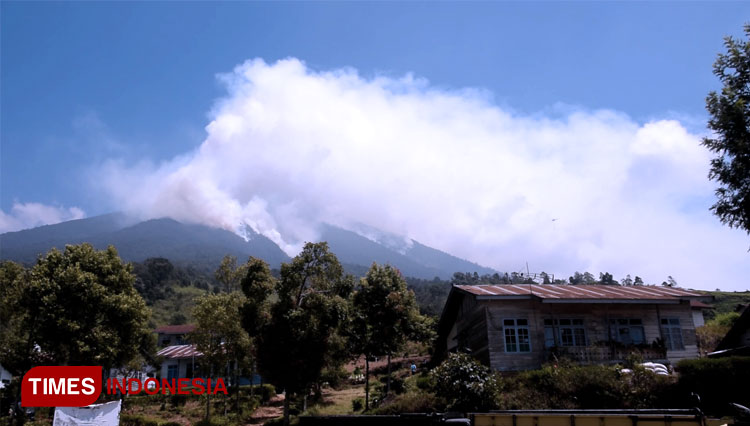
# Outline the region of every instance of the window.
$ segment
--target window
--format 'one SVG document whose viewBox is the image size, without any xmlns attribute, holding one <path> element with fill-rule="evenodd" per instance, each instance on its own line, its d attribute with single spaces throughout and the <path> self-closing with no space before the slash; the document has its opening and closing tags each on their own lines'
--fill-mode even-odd
<svg viewBox="0 0 750 426">
<path fill-rule="evenodd" d="M 530 336 L 527 319 L 505 319 L 503 322 L 504 327 L 505 347 L 506 352 L 531 352 Z"/>
<path fill-rule="evenodd" d="M 610 319 L 610 334 L 612 339 L 625 345 L 636 344 L 641 344 L 645 343 L 645 335 L 643 325 L 641 319 Z"/>
<path fill-rule="evenodd" d="M 179 374 L 179 365 L 170 365 L 168 366 L 167 375 L 167 380 L 170 380 L 174 378 L 178 378 Z"/>
<path fill-rule="evenodd" d="M 679 319 L 677 318 L 662 318 L 661 321 L 662 335 L 664 339 L 667 350 L 682 350 L 684 347 Z"/>
<path fill-rule="evenodd" d="M 560 346 L 586 346 L 586 336 L 583 319 L 544 319 L 545 331 L 545 347 Z"/>
</svg>

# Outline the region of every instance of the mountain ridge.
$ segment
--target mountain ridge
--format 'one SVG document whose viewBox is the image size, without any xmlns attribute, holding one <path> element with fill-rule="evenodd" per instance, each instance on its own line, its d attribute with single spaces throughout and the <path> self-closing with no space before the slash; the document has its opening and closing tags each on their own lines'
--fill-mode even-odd
<svg viewBox="0 0 750 426">
<path fill-rule="evenodd" d="M 273 241 L 248 229 L 253 237 L 247 240 L 230 231 L 203 225 L 182 223 L 170 218 L 151 219 L 139 222 L 119 213 L 112 213 L 19 231 L 0 234 L 0 259 L 32 264 L 40 254 L 44 254 L 53 247 L 63 249 L 66 244 L 79 244 L 87 241 L 100 250 L 113 244 L 123 260 L 139 262 L 151 257 L 165 257 L 177 263 L 202 265 L 207 271 L 216 267 L 225 255 L 233 255 L 242 261 L 249 256 L 262 258 L 274 269 L 290 259 Z M 379 242 L 355 232 L 331 225 L 323 224 L 320 229 L 320 241 L 327 241 L 331 250 L 350 273 L 360 274 L 374 262 L 391 265 L 398 268 L 406 276 L 425 279 L 439 278 L 449 279 L 454 272 L 466 272 L 491 273 L 495 271 L 411 240 L 411 244 L 399 248 Z"/>
</svg>

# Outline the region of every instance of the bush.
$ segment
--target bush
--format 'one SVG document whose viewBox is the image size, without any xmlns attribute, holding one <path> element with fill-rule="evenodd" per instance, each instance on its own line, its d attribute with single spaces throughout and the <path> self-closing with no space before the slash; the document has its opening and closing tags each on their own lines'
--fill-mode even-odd
<svg viewBox="0 0 750 426">
<path fill-rule="evenodd" d="M 270 384 L 264 384 L 262 385 L 246 385 L 240 386 L 240 390 L 242 395 L 250 395 L 251 391 L 254 395 L 259 397 L 261 402 L 264 403 L 268 402 L 270 399 L 276 395 L 276 390 L 274 386 Z"/>
<path fill-rule="evenodd" d="M 470 356 L 465 354 L 451 353 L 447 359 L 431 372 L 435 385 L 436 396 L 445 399 L 449 409 L 466 412 L 492 409 L 496 407 L 496 401 L 499 385 L 497 378 L 487 367 L 480 364 Z"/>
<path fill-rule="evenodd" d="M 400 394 L 405 391 L 405 382 L 403 378 L 392 375 L 391 378 L 390 389 L 391 393 Z M 383 375 L 379 380 L 382 384 L 382 391 L 384 395 L 387 385 L 388 377 Z"/>
<path fill-rule="evenodd" d="M 672 398 L 675 382 L 674 378 L 656 375 L 639 366 L 634 367 L 631 373 L 623 375 L 619 367 L 598 365 L 580 366 L 562 362 L 558 365 L 546 365 L 538 370 L 519 373 L 513 376 L 506 377 L 501 381 L 502 391 L 497 402 L 501 409 L 597 409 L 680 408 Z"/>
<path fill-rule="evenodd" d="M 184 426 L 180 423 L 175 421 L 168 421 L 160 424 L 159 426 Z"/>
<path fill-rule="evenodd" d="M 180 394 L 175 393 L 175 394 L 169 396 L 170 402 L 170 403 L 173 407 L 184 406 L 186 403 L 188 399 L 188 395 Z"/>
<path fill-rule="evenodd" d="M 352 409 L 354 412 L 358 412 L 362 410 L 364 407 L 364 399 L 362 398 L 357 398 L 353 400 L 352 401 Z"/>
<path fill-rule="evenodd" d="M 330 386 L 337 389 L 343 384 L 344 384 L 349 377 L 349 373 L 342 367 L 336 368 L 327 368 L 322 371 L 321 378 L 321 382 L 326 382 Z"/>
<path fill-rule="evenodd" d="M 158 420 L 144 416 L 137 415 L 121 414 L 120 417 L 120 426 L 159 426 Z"/>
<path fill-rule="evenodd" d="M 376 409 L 372 411 L 372 414 L 381 415 L 389 415 L 405 413 L 428 413 L 442 411 L 444 405 L 435 395 L 421 392 L 409 392 L 396 396 L 391 400 L 385 402 Z"/>
<path fill-rule="evenodd" d="M 727 404 L 733 402 L 746 406 L 750 406 L 750 379 L 750 357 L 729 357 L 713 359 L 707 358 L 681 361 L 676 365 L 679 373 L 678 390 L 678 396 L 689 402 L 690 393 L 697 393 L 701 398 L 701 409 L 709 414 L 718 416 L 734 414 Z"/>
<path fill-rule="evenodd" d="M 268 402 L 272 398 L 277 394 L 276 390 L 274 386 L 270 384 L 264 384 L 260 387 L 260 391 L 261 401 L 264 403 Z"/>
<path fill-rule="evenodd" d="M 434 382 L 431 376 L 425 374 L 418 376 L 416 379 L 416 386 L 421 390 L 426 390 L 424 391 L 431 390 L 434 386 Z"/>
</svg>

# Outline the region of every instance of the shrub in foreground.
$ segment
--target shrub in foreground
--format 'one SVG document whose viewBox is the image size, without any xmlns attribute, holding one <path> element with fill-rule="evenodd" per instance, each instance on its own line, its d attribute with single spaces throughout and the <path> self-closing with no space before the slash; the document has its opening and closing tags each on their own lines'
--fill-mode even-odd
<svg viewBox="0 0 750 426">
<path fill-rule="evenodd" d="M 485 366 L 480 364 L 473 358 L 466 354 L 450 353 L 448 358 L 431 372 L 435 385 L 436 396 L 445 400 L 448 409 L 463 412 L 487 410 L 496 408 L 498 392 L 500 388 L 497 376 Z"/>
<path fill-rule="evenodd" d="M 409 392 L 395 396 L 391 399 L 385 401 L 377 408 L 368 414 L 383 415 L 388 415 L 406 413 L 428 413 L 442 411 L 444 407 L 442 402 L 433 394 L 418 392 Z"/>
</svg>

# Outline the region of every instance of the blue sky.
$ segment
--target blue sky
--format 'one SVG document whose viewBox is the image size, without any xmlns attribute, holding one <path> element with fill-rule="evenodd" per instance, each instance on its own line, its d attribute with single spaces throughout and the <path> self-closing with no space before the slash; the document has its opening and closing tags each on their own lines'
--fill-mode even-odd
<svg viewBox="0 0 750 426">
<path fill-rule="evenodd" d="M 412 74 L 418 83 L 394 90 L 386 99 L 393 99 L 401 89 L 424 95 L 438 93 L 466 97 L 484 105 L 480 111 L 503 114 L 516 123 L 504 129 L 522 139 L 526 132 L 514 133 L 522 121 L 531 129 L 551 123 L 551 129 L 570 124 L 573 114 L 583 112 L 584 121 L 608 128 L 602 133 L 591 132 L 591 138 L 618 138 L 622 129 L 636 130 L 654 121 L 672 120 L 680 125 L 674 134 L 687 132 L 694 141 L 705 131 L 705 95 L 719 84 L 710 69 L 726 35 L 741 36 L 743 23 L 750 17 L 750 5 L 742 2 L 591 3 L 411 2 L 250 3 L 150 2 L 124 3 L 2 2 L 0 84 L 0 209 L 16 221 L 16 227 L 35 222 L 19 217 L 34 214 L 34 208 L 12 210 L 14 206 L 34 203 L 64 212 L 61 217 L 49 212 L 41 222 L 131 208 L 154 216 L 154 208 L 131 205 L 118 190 L 96 184 L 106 171 L 135 186 L 127 177 L 142 174 L 164 177 L 191 160 L 210 135 L 205 126 L 221 117 L 222 105 L 241 96 L 216 78 L 248 60 L 260 57 L 272 72 L 301 79 L 299 72 L 272 65 L 288 57 L 301 61 L 304 75 L 354 69 L 363 89 L 380 77 L 396 81 Z M 707 226 L 717 221 L 705 211 L 711 200 L 711 185 L 703 181 L 694 192 L 664 193 L 655 199 Z M 505 240 L 489 258 L 478 255 L 463 240 L 479 247 L 487 243 L 481 235 L 468 238 L 457 229 L 455 239 L 434 237 L 436 230 L 413 231 L 413 236 L 464 256 L 490 264 L 514 239 Z M 588 244 L 599 248 L 609 237 L 596 236 L 580 241 L 575 255 L 561 257 L 559 268 L 603 267 L 606 259 L 589 254 Z M 715 227 L 716 245 L 748 245 L 744 233 Z M 409 220 L 394 213 L 392 222 L 375 224 L 390 231 L 410 234 Z M 645 184 L 631 179 L 616 189 L 626 195 L 611 202 L 625 202 Z M 356 214 L 338 209 L 336 217 L 321 215 L 326 221 L 363 221 Z M 653 172 L 649 162 L 638 162 L 631 170 L 641 170 L 640 178 Z M 291 248 L 306 232 L 285 230 Z M 234 196 L 244 212 L 252 195 Z M 280 227 L 279 207 L 266 212 Z M 743 273 L 745 257 L 728 268 Z M 681 175 L 663 179 L 657 172 L 655 180 L 683 182 Z M 528 144 L 537 155 L 546 152 L 543 145 Z M 704 181 L 708 169 L 694 169 Z M 613 115 L 607 119 L 597 114 L 603 110 Z M 528 242 L 527 259 L 536 246 Z M 306 99 L 311 111 L 316 99 Z M 490 266 L 506 267 L 499 260 Z"/>
</svg>

